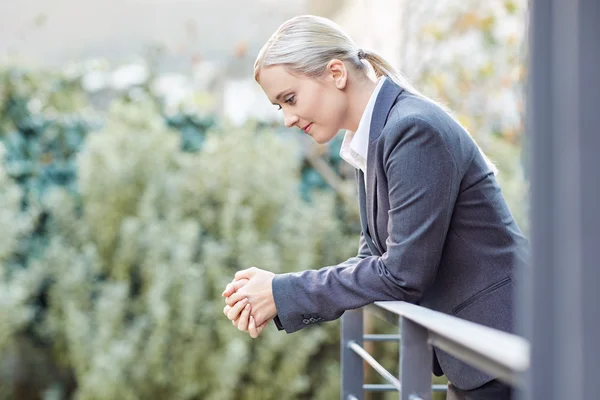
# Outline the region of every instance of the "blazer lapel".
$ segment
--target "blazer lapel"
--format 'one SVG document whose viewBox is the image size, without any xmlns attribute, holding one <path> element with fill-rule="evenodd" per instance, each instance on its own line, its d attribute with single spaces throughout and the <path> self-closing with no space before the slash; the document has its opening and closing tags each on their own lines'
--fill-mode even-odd
<svg viewBox="0 0 600 400">
<path fill-rule="evenodd" d="M 376 181 L 377 167 L 376 157 L 381 156 L 377 154 L 376 141 L 380 135 L 384 127 L 390 111 L 398 96 L 404 90 L 387 77 L 381 88 L 376 100 L 371 121 L 369 136 L 369 142 L 367 160 L 367 175 L 366 184 L 367 188 L 366 195 L 366 221 L 369 228 L 370 235 L 374 244 L 377 248 L 381 255 L 383 246 L 379 239 L 377 232 L 377 223 L 376 219 L 377 213 L 377 183 Z"/>
<path fill-rule="evenodd" d="M 358 169 L 356 174 L 357 178 L 357 182 L 359 190 L 359 200 L 361 224 L 363 233 L 368 247 L 372 255 L 377 255 L 381 256 L 382 254 L 377 246 L 372 239 L 367 218 L 366 191 L 365 193 L 364 175 L 362 171 Z"/>
<path fill-rule="evenodd" d="M 366 216 L 369 229 L 372 238 L 375 245 L 379 250 L 382 254 L 380 244 L 378 242 L 377 227 L 375 218 L 377 213 L 376 184 L 376 174 L 375 167 L 371 168 L 367 167 L 367 177 L 366 184 L 367 188 L 366 195 Z M 371 153 L 370 147 L 368 152 Z"/>
</svg>

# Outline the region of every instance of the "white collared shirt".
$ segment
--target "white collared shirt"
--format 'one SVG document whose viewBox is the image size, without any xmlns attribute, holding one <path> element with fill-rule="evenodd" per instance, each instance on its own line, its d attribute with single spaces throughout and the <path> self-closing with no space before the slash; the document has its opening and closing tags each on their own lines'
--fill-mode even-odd
<svg viewBox="0 0 600 400">
<path fill-rule="evenodd" d="M 374 108 L 377 97 L 386 77 L 381 77 L 369 100 L 361 118 L 356 133 L 346 129 L 346 131 L 340 151 L 340 157 L 357 169 L 361 169 L 364 174 L 366 188 L 367 158 L 369 141 L 370 127 Z"/>
</svg>

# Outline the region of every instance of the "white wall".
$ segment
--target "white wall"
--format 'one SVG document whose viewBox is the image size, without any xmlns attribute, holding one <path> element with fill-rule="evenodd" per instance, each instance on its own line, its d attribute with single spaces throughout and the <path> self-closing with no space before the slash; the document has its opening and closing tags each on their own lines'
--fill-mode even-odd
<svg viewBox="0 0 600 400">
<path fill-rule="evenodd" d="M 358 46 L 378 52 L 382 56 L 394 66 L 398 68 L 401 62 L 402 26 L 402 12 L 406 0 L 348 0 L 344 2 L 344 6 L 332 19 L 337 23 L 354 39 Z"/>
</svg>

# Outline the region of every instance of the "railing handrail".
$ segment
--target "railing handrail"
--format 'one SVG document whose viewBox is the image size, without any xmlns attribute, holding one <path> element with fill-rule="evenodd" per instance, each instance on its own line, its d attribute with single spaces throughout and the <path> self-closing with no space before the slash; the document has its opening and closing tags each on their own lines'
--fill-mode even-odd
<svg viewBox="0 0 600 400">
<path fill-rule="evenodd" d="M 438 348 L 470 365 L 515 387 L 523 387 L 530 361 L 530 347 L 528 342 L 520 336 L 491 328 L 417 305 L 399 301 L 376 302 L 361 309 L 347 311 L 342 317 L 342 399 L 363 399 L 362 392 L 374 390 L 373 385 L 363 384 L 362 360 L 371 365 L 390 385 L 377 385 L 377 390 L 400 390 L 402 400 L 419 399 L 431 399 L 432 390 L 442 390 L 441 385 L 431 385 L 432 359 L 433 361 L 432 347 Z M 362 346 L 363 340 L 380 341 L 385 340 L 400 341 L 400 379 L 396 378 L 381 366 Z M 400 328 L 400 335 L 375 335 L 363 333 L 363 314 L 365 310 L 381 317 Z"/>
<path fill-rule="evenodd" d="M 485 357 L 498 364 L 517 373 L 525 373 L 529 367 L 530 353 L 530 346 L 526 339 L 514 334 L 508 333 L 410 303 L 399 301 L 389 301 L 385 302 L 374 302 L 376 306 L 408 319 L 427 329 L 430 333 L 434 333 L 445 339 L 454 343 L 458 346 Z M 460 352 L 453 352 L 455 357 L 468 361 Z"/>
</svg>

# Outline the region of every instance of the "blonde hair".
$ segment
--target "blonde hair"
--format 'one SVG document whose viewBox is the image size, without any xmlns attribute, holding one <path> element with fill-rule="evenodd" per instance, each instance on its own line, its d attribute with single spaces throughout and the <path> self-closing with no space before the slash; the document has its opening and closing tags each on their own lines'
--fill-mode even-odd
<svg viewBox="0 0 600 400">
<path fill-rule="evenodd" d="M 292 18 L 283 23 L 265 44 L 259 52 L 254 65 L 254 78 L 259 83 L 259 75 L 262 68 L 275 65 L 284 65 L 291 73 L 317 78 L 324 74 L 328 64 L 333 58 L 349 63 L 358 70 L 368 73 L 368 66 L 361 60 L 366 60 L 371 67 L 377 78 L 386 77 L 408 92 L 439 106 L 460 124 L 447 107 L 422 94 L 413 86 L 409 80 L 393 67 L 382 57 L 375 52 L 359 48 L 348 34 L 340 27 L 332 21 L 326 18 L 310 15 L 303 15 Z M 496 173 L 497 169 L 484 153 L 479 149 L 489 167 Z"/>
<path fill-rule="evenodd" d="M 354 42 L 337 24 L 326 18 L 310 15 L 296 16 L 282 24 L 261 49 L 254 64 L 254 77 L 258 83 L 260 70 L 264 67 L 275 65 L 285 65 L 291 72 L 312 77 L 322 76 L 330 60 L 337 59 L 348 62 L 358 70 L 367 72 L 367 66 L 362 62 L 362 58 L 369 62 L 377 78 L 385 76 L 409 92 L 423 97 L 403 75 L 397 71 L 383 58 L 375 52 L 360 49 Z"/>
</svg>

